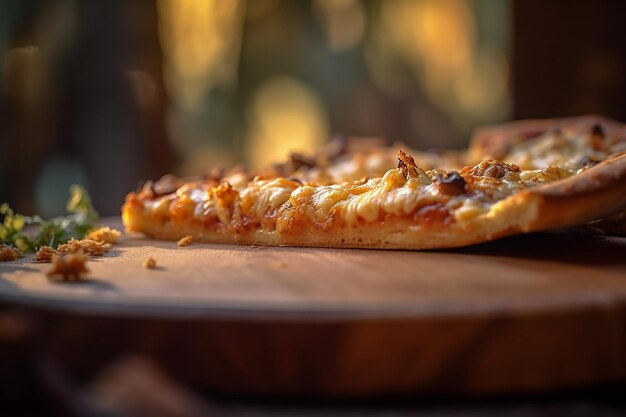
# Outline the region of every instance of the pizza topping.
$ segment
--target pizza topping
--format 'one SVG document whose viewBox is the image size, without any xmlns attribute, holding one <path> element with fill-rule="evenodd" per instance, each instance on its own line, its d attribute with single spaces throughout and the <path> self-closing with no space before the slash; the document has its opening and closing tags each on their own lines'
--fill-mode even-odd
<svg viewBox="0 0 626 417">
<path fill-rule="evenodd" d="M 387 172 L 382 179 L 372 179 L 359 188 L 353 189 L 360 192 L 356 195 L 349 195 L 347 201 L 343 205 L 345 206 L 344 213 L 345 218 L 348 223 L 355 223 L 359 218 L 369 222 L 377 220 L 382 215 L 389 214 L 399 216 L 408 215 L 414 211 L 418 205 L 426 205 L 438 198 L 445 202 L 446 198 L 435 196 L 436 192 L 429 186 L 411 177 L 407 181 L 401 169 L 394 169 Z M 424 178 L 429 176 L 424 172 Z"/>
<path fill-rule="evenodd" d="M 578 131 L 565 128 L 559 134 L 553 130 L 546 132 L 542 135 L 529 141 L 511 145 L 509 150 L 501 157 L 503 161 L 516 164 L 525 170 L 541 169 L 550 166 L 558 166 L 566 168 L 578 169 L 588 165 L 588 161 L 602 161 L 619 155 L 620 147 L 626 146 L 626 141 L 618 136 L 609 136 L 601 124 L 596 124 L 586 131 Z"/>
<path fill-rule="evenodd" d="M 202 197 L 198 199 L 195 199 L 190 196 L 190 194 L 185 193 L 182 194 L 176 199 L 171 202 L 168 207 L 169 209 L 169 214 L 172 219 L 178 219 L 183 220 L 191 217 L 193 214 L 197 205 L 197 201 L 201 200 Z M 197 190 L 198 194 L 202 194 L 202 190 Z"/>
<path fill-rule="evenodd" d="M 23 257 L 23 254 L 19 249 L 15 248 L 9 246 L 4 244 L 0 244 L 0 261 L 12 261 Z"/>
<path fill-rule="evenodd" d="M 218 217 L 222 223 L 226 223 L 230 219 L 231 213 L 231 208 L 235 200 L 239 199 L 239 193 L 232 187 L 230 183 L 226 182 L 221 184 L 210 192 L 214 197 L 216 204 Z"/>
<path fill-rule="evenodd" d="M 80 253 L 75 253 L 65 256 L 52 255 L 52 268 L 46 273 L 50 278 L 57 277 L 62 281 L 71 282 L 80 281 L 83 275 L 91 271 L 85 266 L 88 259 L 87 255 L 84 254 Z"/>
<path fill-rule="evenodd" d="M 430 179 L 426 173 L 421 168 L 417 166 L 413 158 L 402 150 L 403 149 L 399 149 L 397 154 L 398 160 L 397 167 L 402 173 L 404 177 L 408 180 L 412 179 L 417 180 L 425 184 L 430 184 Z"/>
<path fill-rule="evenodd" d="M 147 181 L 138 188 L 137 194 L 143 199 L 154 199 L 164 195 L 174 193 L 178 188 L 184 184 L 182 180 L 171 174 L 167 174 L 155 182 L 151 181 Z"/>
<path fill-rule="evenodd" d="M 115 244 L 121 235 L 121 232 L 115 229 L 108 227 L 101 227 L 90 232 L 85 238 L 96 241 L 102 243 Z"/>
<path fill-rule="evenodd" d="M 539 170 L 532 170 L 522 171 L 520 174 L 520 178 L 524 181 L 528 182 L 541 183 L 553 181 L 561 179 L 566 178 L 574 174 L 574 171 L 564 168 L 556 166 L 552 166 Z"/>
<path fill-rule="evenodd" d="M 575 163 L 575 166 L 583 168 L 586 168 L 591 167 L 597 164 L 602 161 L 595 160 L 586 155 L 582 157 Z"/>
<path fill-rule="evenodd" d="M 372 219 L 378 217 L 378 209 L 372 206 L 377 200 L 382 184 L 394 182 L 376 179 L 361 185 L 356 184 L 319 187 L 313 187 L 313 197 L 310 203 L 306 203 L 309 208 L 308 212 L 312 214 L 318 224 L 325 223 L 332 218 L 333 214 L 343 210 L 345 218 L 350 222 L 355 221 L 359 217 L 366 219 Z M 404 182 L 404 177 L 398 172 L 398 177 Z"/>
<path fill-rule="evenodd" d="M 467 221 L 487 212 L 489 208 L 488 204 L 477 199 L 467 199 L 462 202 L 461 206 L 454 210 L 454 216 L 457 221 Z"/>
<path fill-rule="evenodd" d="M 152 185 L 152 189 L 154 193 L 158 196 L 172 193 L 176 191 L 179 187 L 183 185 L 183 181 L 182 181 L 177 177 L 171 174 L 166 174 L 160 179 Z"/>
<path fill-rule="evenodd" d="M 516 178 L 516 174 L 520 172 L 520 168 L 514 164 L 508 164 L 498 160 L 486 160 L 473 167 L 465 167 L 462 172 L 462 174 L 466 174 L 478 177 L 483 177 L 501 180 L 505 179 L 510 181 Z"/>
<path fill-rule="evenodd" d="M 451 216 L 450 210 L 445 204 L 439 203 L 435 203 L 427 205 L 416 210 L 414 217 L 422 226 L 426 226 L 436 224 L 448 224 L 454 221 L 454 217 Z"/>
<path fill-rule="evenodd" d="M 57 247 L 57 251 L 61 254 L 67 254 L 82 253 L 87 254 L 93 256 L 101 256 L 108 252 L 110 248 L 110 244 L 89 239 L 75 240 L 77 239 L 72 239 L 65 244 L 62 244 Z"/>
<path fill-rule="evenodd" d="M 592 128 L 590 138 L 591 145 L 594 150 L 598 151 L 603 149 L 605 134 L 604 130 L 600 124 L 595 124 Z"/>
<path fill-rule="evenodd" d="M 291 153 L 287 162 L 283 163 L 275 164 L 269 169 L 261 172 L 263 174 L 272 177 L 280 176 L 285 177 L 297 173 L 309 179 L 313 177 L 318 179 L 326 174 L 326 168 L 331 162 L 335 161 L 347 151 L 347 140 L 340 135 L 332 140 L 322 149 L 318 152 L 312 155 L 307 155 L 299 153 Z"/>
<path fill-rule="evenodd" d="M 177 245 L 179 247 L 185 247 L 189 245 L 193 242 L 193 236 L 189 235 L 188 235 L 178 240 Z"/>
<path fill-rule="evenodd" d="M 291 173 L 298 171 L 301 167 L 310 168 L 314 168 L 317 164 L 315 158 L 311 157 L 298 153 L 291 153 L 289 157 L 288 166 L 288 172 Z"/>
<path fill-rule="evenodd" d="M 241 194 L 241 210 L 242 214 L 259 222 L 263 223 L 266 219 L 266 214 L 270 213 L 276 210 L 290 199 L 294 190 L 305 188 L 296 182 L 283 178 L 278 178 L 271 180 L 266 180 L 255 178 L 245 190 Z"/>
<path fill-rule="evenodd" d="M 451 195 L 459 195 L 465 193 L 466 185 L 466 181 L 459 173 L 455 171 L 451 171 L 450 173 L 442 175 L 443 174 L 436 174 L 434 182 L 438 189 L 440 193 Z"/>
<path fill-rule="evenodd" d="M 50 262 L 52 259 L 53 255 L 59 255 L 59 252 L 53 248 L 49 246 L 41 246 L 35 255 L 34 260 L 37 262 Z"/>
<path fill-rule="evenodd" d="M 221 184 L 211 187 L 205 184 L 197 188 L 187 187 L 182 187 L 176 192 L 179 196 L 178 201 L 174 200 L 170 206 L 170 213 L 173 217 L 188 218 L 193 215 L 202 217 L 206 219 L 216 218 L 224 224 L 228 223 L 232 215 L 232 210 L 235 201 L 239 200 L 239 192 L 228 182 L 222 182 Z"/>
<path fill-rule="evenodd" d="M 357 154 L 348 159 L 339 161 L 327 168 L 319 170 L 312 170 L 311 175 L 309 179 L 314 181 L 323 185 L 328 185 L 352 181 L 362 177 L 370 175 L 372 172 L 377 173 L 382 170 L 383 172 L 387 170 L 377 167 L 375 164 L 380 160 L 379 155 L 369 156 L 362 154 Z M 382 166 L 388 168 L 388 164 L 383 162 Z"/>
<path fill-rule="evenodd" d="M 339 218 L 351 225 L 361 221 L 372 222 L 389 215 L 396 216 L 414 216 L 442 221 L 467 219 L 488 211 L 491 205 L 519 190 L 542 182 L 551 181 L 571 175 L 570 171 L 553 168 L 534 171 L 521 171 L 518 166 L 494 160 L 484 161 L 475 166 L 465 167 L 460 174 L 456 171 L 434 170 L 426 172 L 417 166 L 411 156 L 400 150 L 398 156 L 398 168 L 387 171 L 383 177 L 325 186 L 305 184 L 285 178 L 264 179 L 258 176 L 238 193 L 227 181 L 214 188 L 202 183 L 189 183 L 179 188 L 174 196 L 165 196 L 150 203 L 152 211 L 158 212 L 162 201 L 168 201 L 170 218 L 174 221 L 184 221 L 193 217 L 201 218 L 206 225 L 208 219 L 214 218 L 220 228 L 227 228 L 239 234 L 254 225 L 268 231 L 288 232 L 296 224 L 308 223 L 323 229 L 330 228 Z M 461 212 L 452 217 L 449 210 Z"/>
<path fill-rule="evenodd" d="M 156 194 L 153 188 L 154 182 L 150 180 L 143 182 L 139 182 L 136 189 L 135 193 L 138 198 L 142 200 L 151 199 L 155 198 Z"/>
</svg>

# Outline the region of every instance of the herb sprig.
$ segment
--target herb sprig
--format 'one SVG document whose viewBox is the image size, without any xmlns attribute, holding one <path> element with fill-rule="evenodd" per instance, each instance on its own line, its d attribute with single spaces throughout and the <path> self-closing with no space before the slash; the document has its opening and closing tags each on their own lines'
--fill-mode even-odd
<svg viewBox="0 0 626 417">
<path fill-rule="evenodd" d="M 43 246 L 50 246 L 55 247 L 59 244 L 64 243 L 73 238 L 80 239 L 96 226 L 99 217 L 93 206 L 87 191 L 81 186 L 73 184 L 70 188 L 70 196 L 66 208 L 70 214 L 46 220 L 37 215 L 33 216 L 25 216 L 14 213 L 7 203 L 0 205 L 0 215 L 5 215 L 0 227 L 0 242 L 17 248 L 24 252 L 32 252 Z M 25 225 L 33 225 L 39 227 L 35 234 L 24 232 Z"/>
</svg>

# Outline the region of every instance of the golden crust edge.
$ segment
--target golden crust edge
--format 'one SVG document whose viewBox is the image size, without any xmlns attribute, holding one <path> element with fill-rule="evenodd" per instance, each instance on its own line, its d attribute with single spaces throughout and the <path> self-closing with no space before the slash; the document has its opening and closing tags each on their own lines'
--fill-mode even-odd
<svg viewBox="0 0 626 417">
<path fill-rule="evenodd" d="M 615 214 L 626 209 L 626 154 L 603 162 L 577 175 L 527 191 L 536 199 L 540 216 L 529 225 L 528 231 L 536 231 L 570 227 Z"/>
</svg>

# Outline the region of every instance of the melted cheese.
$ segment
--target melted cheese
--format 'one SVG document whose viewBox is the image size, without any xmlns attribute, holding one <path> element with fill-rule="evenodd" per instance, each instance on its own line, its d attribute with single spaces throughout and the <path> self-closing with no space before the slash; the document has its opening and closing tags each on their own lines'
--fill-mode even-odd
<svg viewBox="0 0 626 417">
<path fill-rule="evenodd" d="M 278 208 L 283 204 L 288 201 L 293 191 L 298 188 L 298 184 L 283 178 L 278 178 L 271 180 L 254 180 L 241 194 L 241 204 L 242 214 L 255 218 L 260 221 L 264 219 L 267 213 Z"/>
<path fill-rule="evenodd" d="M 529 170 L 523 171 L 520 175 L 521 180 L 528 182 L 532 182 L 543 183 L 565 178 L 575 174 L 574 170 L 555 166 L 551 166 L 540 170 Z"/>
<path fill-rule="evenodd" d="M 277 230 L 281 233 L 289 228 L 290 220 L 297 216 L 302 216 L 318 227 L 332 226 L 334 220 L 341 219 L 349 225 L 365 222 L 374 222 L 388 215 L 401 217 L 413 214 L 422 207 L 438 205 L 453 214 L 453 219 L 458 222 L 465 222 L 480 216 L 495 216 L 501 201 L 523 189 L 574 175 L 573 169 L 550 167 L 540 170 L 519 171 L 514 167 L 494 161 L 486 161 L 474 167 L 464 169 L 467 185 L 466 192 L 456 195 L 443 194 L 440 190 L 440 182 L 433 182 L 432 178 L 440 178 L 448 175 L 444 170 L 432 170 L 427 172 L 416 166 L 411 170 L 396 168 L 389 170 L 381 178 L 324 186 L 305 185 L 283 178 L 265 180 L 257 177 L 239 192 L 227 183 L 214 187 L 198 183 L 191 183 L 181 188 L 174 194 L 146 202 L 146 206 L 151 212 L 164 215 L 169 212 L 172 218 L 180 220 L 192 209 L 194 217 L 205 218 L 216 217 L 223 226 L 241 224 L 243 215 L 267 230 Z"/>
<path fill-rule="evenodd" d="M 346 204 L 343 213 L 345 219 L 350 225 L 361 219 L 370 222 L 379 218 L 380 214 L 406 215 L 413 211 L 424 197 L 430 194 L 429 190 L 423 189 L 431 183 L 430 178 L 424 179 L 421 175 L 417 178 L 409 178 L 407 181 L 398 169 L 394 169 L 387 172 L 379 182 L 375 180 L 370 180 L 371 188 L 370 190 L 354 198 Z"/>
<path fill-rule="evenodd" d="M 479 216 L 485 213 L 489 210 L 489 205 L 486 203 L 477 199 L 467 199 L 463 201 L 461 206 L 457 208 L 454 212 L 454 216 L 456 220 L 461 222 L 470 220 Z"/>
<path fill-rule="evenodd" d="M 538 137 L 517 144 L 511 149 L 503 160 L 508 163 L 513 163 L 526 170 L 534 170 L 552 166 L 558 166 L 572 169 L 581 167 L 585 159 L 596 160 L 605 160 L 614 150 L 610 149 L 604 150 L 594 149 L 590 133 L 575 134 L 566 130 L 560 133 L 549 131 Z"/>
</svg>

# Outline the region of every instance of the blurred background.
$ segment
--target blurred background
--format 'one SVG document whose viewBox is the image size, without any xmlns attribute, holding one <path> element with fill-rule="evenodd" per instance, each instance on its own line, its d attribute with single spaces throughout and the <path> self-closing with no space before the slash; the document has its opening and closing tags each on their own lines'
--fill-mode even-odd
<svg viewBox="0 0 626 417">
<path fill-rule="evenodd" d="M 400 140 L 417 149 L 464 148 L 475 126 L 512 119 L 600 113 L 626 122 L 626 1 L 465 0 L 1 0 L 0 5 L 0 198 L 24 214 L 38 213 L 45 217 L 63 213 L 69 184 L 78 183 L 86 185 L 101 215 L 117 215 L 126 193 L 141 181 L 171 172 L 186 176 L 210 171 L 210 167 L 244 164 L 254 167 L 283 159 L 292 151 L 309 152 L 336 135 L 381 137 L 390 142 Z"/>
</svg>

